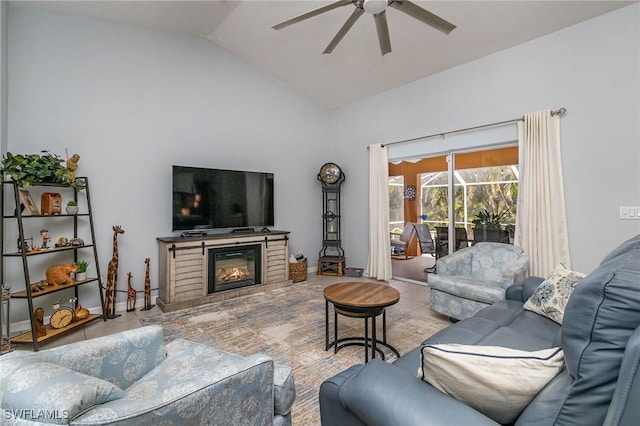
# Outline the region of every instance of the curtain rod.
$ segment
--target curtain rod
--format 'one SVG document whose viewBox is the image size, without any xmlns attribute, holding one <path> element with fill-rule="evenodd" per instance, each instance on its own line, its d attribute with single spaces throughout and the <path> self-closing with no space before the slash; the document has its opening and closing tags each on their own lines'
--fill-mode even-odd
<svg viewBox="0 0 640 426">
<path fill-rule="evenodd" d="M 402 143 L 411 142 L 419 140 L 431 138 L 439 136 L 443 138 L 446 135 L 480 129 L 490 127 L 498 126 L 517 122 L 521 121 L 525 118 L 520 116 L 520 118 L 502 121 L 488 124 L 464 128 L 451 131 L 444 132 L 423 136 L 397 141 L 386 143 L 381 144 L 382 147 Z M 562 107 L 560 109 L 551 111 L 550 114 L 552 116 L 558 115 L 562 115 L 566 112 L 566 108 Z"/>
</svg>

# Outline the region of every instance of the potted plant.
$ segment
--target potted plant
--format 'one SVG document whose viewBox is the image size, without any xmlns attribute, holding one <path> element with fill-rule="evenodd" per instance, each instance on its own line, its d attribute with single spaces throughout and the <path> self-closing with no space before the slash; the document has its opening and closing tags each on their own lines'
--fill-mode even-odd
<svg viewBox="0 0 640 426">
<path fill-rule="evenodd" d="M 76 201 L 75 200 L 71 200 L 67 202 L 66 211 L 69 214 L 77 214 L 79 210 L 79 208 Z"/>
<path fill-rule="evenodd" d="M 86 186 L 84 180 L 80 179 L 76 180 L 74 170 L 77 166 L 70 167 L 63 165 L 64 161 L 59 155 L 52 154 L 47 151 L 41 151 L 41 154 L 35 154 L 25 155 L 19 154 L 15 155 L 8 152 L 2 159 L 2 163 L 0 169 L 0 184 L 4 181 L 5 176 L 9 177 L 20 187 L 24 188 L 36 183 L 46 182 L 51 183 L 65 184 L 77 190 L 83 190 Z"/>
<path fill-rule="evenodd" d="M 75 279 L 78 281 L 86 279 L 86 275 L 89 262 L 82 260 L 77 262 L 76 261 L 77 270 L 75 274 Z"/>
<path fill-rule="evenodd" d="M 502 228 L 502 221 L 508 211 L 498 212 L 490 212 L 486 209 L 485 209 L 476 213 L 473 221 L 474 227 L 473 235 L 476 242 L 484 241 L 497 242 L 504 242 L 504 231 Z M 508 241 L 508 233 L 507 235 L 507 243 Z"/>
</svg>

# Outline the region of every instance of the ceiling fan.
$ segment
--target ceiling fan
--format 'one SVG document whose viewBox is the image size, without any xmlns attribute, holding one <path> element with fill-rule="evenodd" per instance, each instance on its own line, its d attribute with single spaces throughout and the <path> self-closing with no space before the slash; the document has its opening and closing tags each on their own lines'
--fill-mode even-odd
<svg viewBox="0 0 640 426">
<path fill-rule="evenodd" d="M 386 8 L 390 6 L 426 24 L 447 34 L 451 32 L 456 26 L 434 14 L 407 0 L 339 0 L 335 2 L 308 12 L 273 26 L 272 28 L 279 30 L 302 21 L 343 6 L 351 4 L 355 6 L 355 10 L 340 29 L 323 52 L 325 54 L 330 54 L 364 12 L 374 15 L 375 22 L 382 55 L 391 52 L 391 45 L 386 15 Z"/>
</svg>

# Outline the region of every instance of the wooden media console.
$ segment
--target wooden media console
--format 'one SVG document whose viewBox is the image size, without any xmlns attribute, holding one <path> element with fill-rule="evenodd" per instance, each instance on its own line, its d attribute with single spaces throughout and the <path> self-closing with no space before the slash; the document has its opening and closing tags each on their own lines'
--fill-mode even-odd
<svg viewBox="0 0 640 426">
<path fill-rule="evenodd" d="M 163 312 L 176 310 L 254 293 L 288 285 L 288 231 L 274 231 L 267 232 L 245 232 L 183 237 L 167 237 L 157 238 L 159 246 L 159 293 L 156 303 Z"/>
</svg>

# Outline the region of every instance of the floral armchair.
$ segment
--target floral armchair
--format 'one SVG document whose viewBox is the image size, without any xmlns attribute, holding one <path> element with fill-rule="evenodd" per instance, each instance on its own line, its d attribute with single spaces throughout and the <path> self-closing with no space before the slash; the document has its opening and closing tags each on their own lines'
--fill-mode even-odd
<svg viewBox="0 0 640 426">
<path fill-rule="evenodd" d="M 466 319 L 485 307 L 505 298 L 505 289 L 511 285 L 520 283 L 524 281 L 529 264 L 529 258 L 520 247 L 504 243 L 482 242 L 471 247 L 465 248 L 439 259 L 436 264 L 437 274 L 431 274 L 427 277 L 430 290 L 430 306 L 431 310 L 457 320 Z"/>
<path fill-rule="evenodd" d="M 240 356 L 178 338 L 165 345 L 162 327 L 148 326 L 37 352 L 15 351 L 0 357 L 0 423 L 10 425 L 70 424 L 75 425 L 218 425 L 241 424 L 286 426 L 291 424 L 291 408 L 296 395 L 292 372 L 289 367 L 277 365 L 267 356 L 260 354 Z"/>
</svg>

